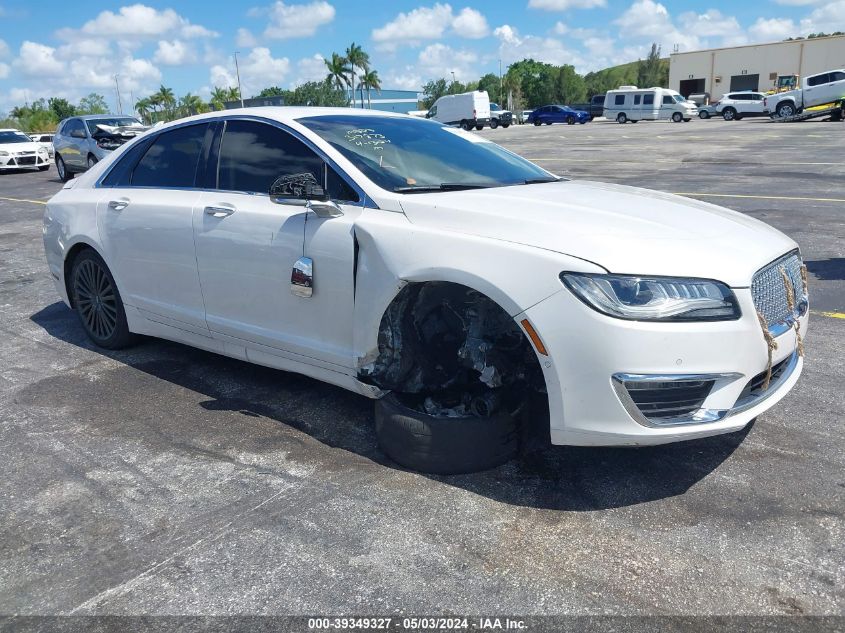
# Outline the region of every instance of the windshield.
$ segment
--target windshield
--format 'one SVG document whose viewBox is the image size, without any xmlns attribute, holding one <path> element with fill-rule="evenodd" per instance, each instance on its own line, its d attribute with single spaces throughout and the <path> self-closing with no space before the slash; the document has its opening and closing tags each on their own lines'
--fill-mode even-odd
<svg viewBox="0 0 845 633">
<path fill-rule="evenodd" d="M 21 143 L 29 143 L 33 141 L 20 131 L 0 131 L 0 144 Z"/>
<path fill-rule="evenodd" d="M 481 137 L 430 121 L 410 118 L 349 115 L 305 117 L 297 121 L 331 144 L 377 185 L 388 190 L 405 192 L 438 188 L 466 188 L 524 184 L 529 181 L 555 181 L 556 177 L 528 161 Z"/>
<path fill-rule="evenodd" d="M 105 125 L 113 127 L 138 126 L 142 126 L 141 122 L 134 118 L 128 117 L 105 117 L 103 118 L 91 119 L 85 121 L 89 131 L 89 133 L 93 135 L 96 130 L 98 125 Z"/>
<path fill-rule="evenodd" d="M 681 103 L 685 102 L 686 100 L 683 96 L 679 95 L 673 95 L 673 98 L 676 102 Z"/>
</svg>

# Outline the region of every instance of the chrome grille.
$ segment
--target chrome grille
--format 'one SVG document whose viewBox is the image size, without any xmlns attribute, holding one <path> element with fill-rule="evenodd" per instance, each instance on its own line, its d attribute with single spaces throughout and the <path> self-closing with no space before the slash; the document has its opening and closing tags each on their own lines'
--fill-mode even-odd
<svg viewBox="0 0 845 633">
<path fill-rule="evenodd" d="M 801 277 L 801 269 L 802 263 L 799 253 L 795 251 L 784 256 L 764 267 L 755 274 L 752 281 L 751 290 L 754 303 L 757 310 L 765 319 L 770 330 L 777 324 L 792 320 L 795 316 L 789 309 L 784 281 L 780 270 L 784 269 L 792 283 L 795 294 L 796 304 L 806 299 L 803 289 L 803 283 Z"/>
</svg>

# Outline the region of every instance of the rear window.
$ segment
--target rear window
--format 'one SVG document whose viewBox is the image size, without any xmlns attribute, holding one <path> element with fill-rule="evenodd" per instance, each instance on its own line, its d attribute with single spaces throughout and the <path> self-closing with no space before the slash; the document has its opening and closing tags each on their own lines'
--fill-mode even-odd
<svg viewBox="0 0 845 633">
<path fill-rule="evenodd" d="M 133 171 L 131 182 L 131 186 L 166 187 L 190 187 L 194 185 L 196 169 L 204 139 L 207 124 L 198 124 L 184 127 L 161 133 L 155 140 Z"/>
</svg>

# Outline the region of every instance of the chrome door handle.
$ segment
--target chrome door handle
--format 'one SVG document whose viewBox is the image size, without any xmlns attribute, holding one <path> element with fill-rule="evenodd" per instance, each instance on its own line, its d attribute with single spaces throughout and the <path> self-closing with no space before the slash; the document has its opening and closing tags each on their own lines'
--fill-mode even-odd
<svg viewBox="0 0 845 633">
<path fill-rule="evenodd" d="M 109 209 L 116 211 L 121 211 L 126 208 L 129 204 L 129 200 L 113 200 L 108 203 Z"/>
<path fill-rule="evenodd" d="M 204 210 L 205 214 L 217 218 L 222 218 L 227 217 L 231 215 L 235 212 L 235 209 L 230 207 L 206 206 Z"/>
</svg>

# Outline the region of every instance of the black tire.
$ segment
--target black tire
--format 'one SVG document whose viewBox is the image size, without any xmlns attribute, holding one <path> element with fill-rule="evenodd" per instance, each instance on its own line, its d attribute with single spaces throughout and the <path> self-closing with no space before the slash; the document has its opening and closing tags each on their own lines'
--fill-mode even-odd
<svg viewBox="0 0 845 633">
<path fill-rule="evenodd" d="M 640 121 L 638 120 L 630 120 L 631 123 L 634 124 L 638 123 Z"/>
<path fill-rule="evenodd" d="M 684 118 L 683 121 L 686 122 L 690 122 L 691 120 L 691 118 Z"/>
<path fill-rule="evenodd" d="M 534 119 L 533 121 L 533 125 L 538 126 L 542 125 L 541 124 L 541 121 L 537 120 L 539 119 Z"/>
<path fill-rule="evenodd" d="M 68 170 L 64 161 L 61 156 L 57 153 L 55 157 L 55 161 L 56 165 L 57 173 L 59 177 L 62 182 L 67 182 L 73 178 L 74 174 Z"/>
<path fill-rule="evenodd" d="M 683 120 L 683 116 L 680 112 L 676 112 L 674 113 L 673 113 L 671 118 L 673 122 L 678 123 L 682 122 Z"/>
<path fill-rule="evenodd" d="M 510 123 L 503 123 L 501 124 L 503 128 L 508 128 L 510 125 Z M 493 126 L 491 122 L 491 124 L 491 129 Z"/>
<path fill-rule="evenodd" d="M 38 166 L 38 170 L 42 172 L 46 171 L 49 169 L 49 165 L 40 165 L 42 166 Z"/>
<path fill-rule="evenodd" d="M 87 335 L 97 346 L 109 349 L 121 349 L 132 344 L 137 339 L 129 330 L 122 300 L 113 277 L 103 259 L 94 250 L 88 249 L 81 252 L 72 263 L 69 288 L 72 295 L 73 305 L 81 324 Z"/>
<path fill-rule="evenodd" d="M 588 121 L 586 120 L 582 120 L 578 122 L 582 125 L 587 123 Z M 590 118 L 589 121 L 592 121 L 594 119 Z"/>
<path fill-rule="evenodd" d="M 628 119 L 625 113 L 619 113 L 616 118 L 617 123 L 621 124 L 625 124 L 628 120 Z"/>
<path fill-rule="evenodd" d="M 790 101 L 786 101 L 778 104 L 776 111 L 778 117 L 783 118 L 794 116 L 798 113 L 794 103 Z"/>
<path fill-rule="evenodd" d="M 702 119 L 708 119 L 711 117 L 710 116 L 709 112 L 703 110 L 699 112 L 699 118 Z"/>
<path fill-rule="evenodd" d="M 573 116 L 572 118 L 571 115 L 569 118 L 568 116 L 566 121 L 568 125 L 573 125 L 575 124 L 575 120 Z"/>
<path fill-rule="evenodd" d="M 478 131 L 482 130 L 484 127 L 484 125 L 483 124 L 479 124 L 475 126 L 475 129 Z"/>
<path fill-rule="evenodd" d="M 491 119 L 490 122 L 490 128 L 492 129 L 496 129 L 499 125 L 499 121 L 496 119 Z"/>
<path fill-rule="evenodd" d="M 737 114 L 734 120 L 737 121 L 741 121 L 743 117 L 742 115 Z"/>
<path fill-rule="evenodd" d="M 379 445 L 383 452 L 400 465 L 421 472 L 445 475 L 475 472 L 492 468 L 507 462 L 517 453 L 519 446 L 519 413 L 498 413 L 490 417 L 476 417 L 454 418 L 431 416 L 405 406 L 392 393 L 375 402 L 375 423 Z"/>
<path fill-rule="evenodd" d="M 89 154 L 87 158 L 87 169 L 91 169 L 92 168 L 97 164 L 98 160 L 96 157 L 91 154 Z"/>
<path fill-rule="evenodd" d="M 731 107 L 728 107 L 723 110 L 722 116 L 725 121 L 732 121 L 737 119 L 737 113 L 735 109 Z"/>
<path fill-rule="evenodd" d="M 468 131 L 472 129 L 472 126 L 470 122 L 466 120 L 462 120 L 460 124 L 460 127 L 465 130 Z"/>
<path fill-rule="evenodd" d="M 545 125 L 550 125 L 553 123 L 550 121 L 545 121 Z"/>
</svg>

